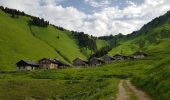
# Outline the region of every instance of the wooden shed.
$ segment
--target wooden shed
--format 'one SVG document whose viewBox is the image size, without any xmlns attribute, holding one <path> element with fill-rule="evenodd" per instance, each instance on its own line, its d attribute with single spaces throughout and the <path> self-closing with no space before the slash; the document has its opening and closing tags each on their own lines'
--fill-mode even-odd
<svg viewBox="0 0 170 100">
<path fill-rule="evenodd" d="M 39 66 L 39 64 L 35 62 L 26 60 L 20 60 L 20 61 L 16 63 L 17 67 L 17 70 L 22 70 L 29 71 L 37 69 Z"/>
<path fill-rule="evenodd" d="M 104 60 L 103 62 L 100 58 L 94 57 L 93 57 L 89 59 L 89 63 L 91 66 L 95 66 L 99 65 L 104 64 Z"/>
<path fill-rule="evenodd" d="M 115 59 L 112 57 L 108 55 L 103 56 L 102 58 L 105 63 L 109 63 L 114 61 Z"/>
<path fill-rule="evenodd" d="M 43 69 L 57 69 L 59 65 L 56 63 L 54 59 L 42 58 L 44 59 L 39 60 L 39 67 Z"/>
<path fill-rule="evenodd" d="M 73 60 L 73 66 L 78 67 L 88 66 L 88 62 L 80 58 L 75 58 L 77 59 Z"/>
</svg>

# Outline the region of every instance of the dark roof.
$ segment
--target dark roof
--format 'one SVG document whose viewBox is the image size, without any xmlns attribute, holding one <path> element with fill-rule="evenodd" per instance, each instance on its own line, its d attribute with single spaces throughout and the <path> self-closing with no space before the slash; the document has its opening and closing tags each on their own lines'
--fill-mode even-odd
<svg viewBox="0 0 170 100">
<path fill-rule="evenodd" d="M 22 65 L 26 65 L 38 67 L 40 65 L 37 63 L 32 61 L 26 60 L 21 60 L 15 64 L 18 66 Z"/>
<path fill-rule="evenodd" d="M 90 60 L 96 59 L 97 60 L 100 62 L 104 63 L 104 61 L 99 58 L 95 57 L 92 57 Z"/>
<path fill-rule="evenodd" d="M 48 58 L 44 58 L 39 61 L 39 62 L 43 60 L 47 60 L 51 62 L 51 63 L 58 64 L 60 66 L 69 66 L 69 65 L 57 59 Z"/>
<path fill-rule="evenodd" d="M 114 59 L 114 58 L 108 55 L 104 55 L 106 56 L 103 56 L 103 58 L 107 58 Z"/>
<path fill-rule="evenodd" d="M 39 62 L 43 60 L 47 60 L 52 61 L 54 60 L 50 58 L 43 58 L 39 60 Z"/>
<path fill-rule="evenodd" d="M 83 59 L 79 57 L 74 60 L 73 61 L 73 62 L 77 60 L 81 60 L 83 62 L 88 64 L 88 61 L 83 60 Z"/>
<path fill-rule="evenodd" d="M 52 61 L 60 66 L 70 66 L 64 62 L 61 61 L 57 59 L 55 59 Z"/>
<path fill-rule="evenodd" d="M 147 56 L 147 54 L 143 52 L 139 51 L 137 52 L 136 52 L 132 55 L 142 55 Z"/>
</svg>

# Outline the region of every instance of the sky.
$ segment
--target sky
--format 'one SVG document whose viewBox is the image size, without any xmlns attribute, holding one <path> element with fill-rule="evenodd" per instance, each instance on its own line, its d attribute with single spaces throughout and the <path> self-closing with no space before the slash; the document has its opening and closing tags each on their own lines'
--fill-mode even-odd
<svg viewBox="0 0 170 100">
<path fill-rule="evenodd" d="M 82 31 L 90 35 L 96 36 L 115 35 L 120 33 L 124 34 L 128 34 L 134 31 L 138 30 L 145 24 L 155 18 L 166 13 L 170 8 L 170 0 L 0 0 L 0 5 L 6 7 L 17 9 L 23 11 L 28 14 L 43 18 L 48 21 L 52 24 L 63 27 L 69 30 L 79 31 L 80 32 Z"/>
</svg>

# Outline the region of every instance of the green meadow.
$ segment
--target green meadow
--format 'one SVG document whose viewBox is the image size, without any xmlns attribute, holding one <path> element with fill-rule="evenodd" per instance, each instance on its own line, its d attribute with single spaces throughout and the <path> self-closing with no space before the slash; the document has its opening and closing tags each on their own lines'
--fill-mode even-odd
<svg viewBox="0 0 170 100">
<path fill-rule="evenodd" d="M 92 100 L 97 98 L 100 100 L 116 100 L 117 95 L 118 91 L 118 84 L 121 79 L 130 79 L 136 85 L 144 90 L 149 94 L 156 100 L 164 100 L 168 100 L 170 91 L 169 87 L 170 83 L 169 78 L 170 76 L 169 71 L 170 73 L 169 64 L 170 60 L 167 55 L 166 59 L 162 60 L 161 56 L 157 57 L 156 55 L 159 53 L 155 53 L 153 56 L 157 58 L 149 57 L 140 60 L 136 60 L 122 61 L 96 67 L 78 68 L 72 68 L 56 70 L 40 70 L 27 72 L 9 71 L 2 71 L 0 77 L 0 99 L 6 98 L 6 100 L 22 100 L 26 98 L 42 98 L 46 100 L 56 100 L 61 99 L 68 100 L 72 99 L 85 100 Z"/>
</svg>

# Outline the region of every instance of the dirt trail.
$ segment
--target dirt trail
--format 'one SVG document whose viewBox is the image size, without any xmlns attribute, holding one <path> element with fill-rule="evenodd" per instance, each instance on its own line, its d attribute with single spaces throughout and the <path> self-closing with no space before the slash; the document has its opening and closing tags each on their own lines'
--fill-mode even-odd
<svg viewBox="0 0 170 100">
<path fill-rule="evenodd" d="M 131 83 L 129 80 L 121 80 L 119 84 L 119 91 L 118 95 L 117 100 L 131 100 L 130 96 L 128 94 L 129 90 L 128 92 L 123 85 L 124 81 L 126 83 L 128 88 L 133 92 L 133 96 L 134 94 L 137 98 L 137 100 L 152 100 L 151 97 L 144 92 L 138 89 L 133 85 Z"/>
<path fill-rule="evenodd" d="M 126 81 L 122 80 L 121 80 L 119 84 L 119 91 L 117 100 L 129 100 L 130 97 L 128 96 L 126 91 L 124 87 L 123 88 L 123 83 Z"/>
</svg>

